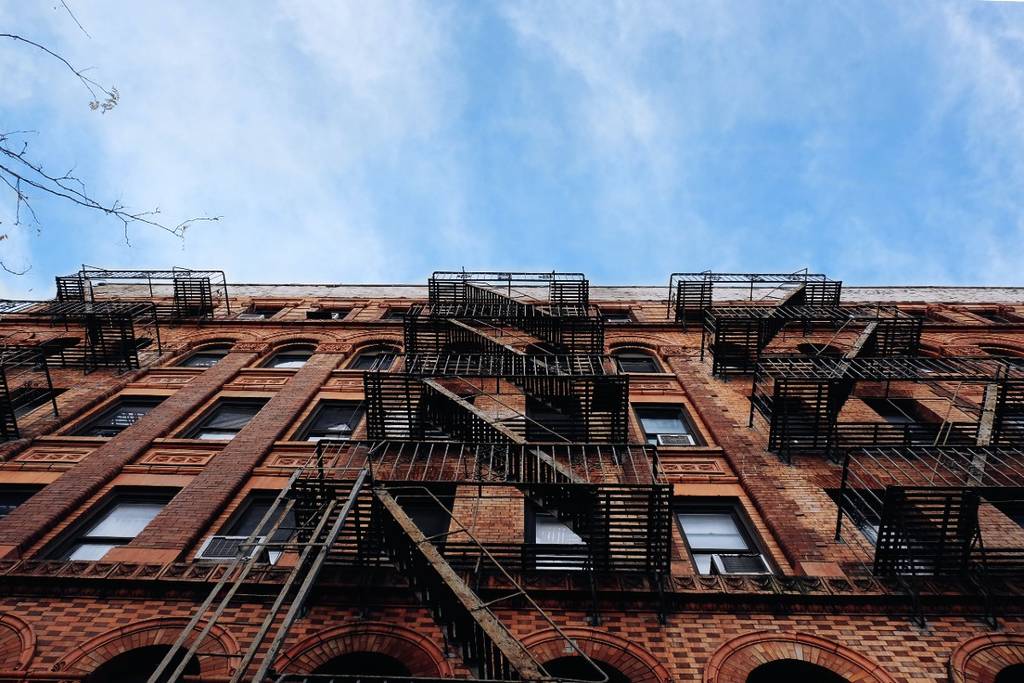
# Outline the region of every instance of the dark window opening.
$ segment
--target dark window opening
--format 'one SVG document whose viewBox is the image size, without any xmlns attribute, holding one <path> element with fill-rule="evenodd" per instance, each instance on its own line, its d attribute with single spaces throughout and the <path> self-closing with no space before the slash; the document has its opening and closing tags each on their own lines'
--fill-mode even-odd
<svg viewBox="0 0 1024 683">
<path fill-rule="evenodd" d="M 289 349 L 274 354 L 268 361 L 264 363 L 263 367 L 272 368 L 297 369 L 302 367 L 306 364 L 313 354 L 313 349 L 307 348 Z"/>
<path fill-rule="evenodd" d="M 14 408 L 14 415 L 18 418 L 24 417 L 36 409 L 44 405 L 52 405 L 52 399 L 63 393 L 66 389 L 50 389 L 46 387 L 40 387 L 22 386 L 10 392 L 10 401 Z"/>
<path fill-rule="evenodd" d="M 412 676 L 408 667 L 397 659 L 384 654 L 362 651 L 364 652 L 351 652 L 335 657 L 314 670 L 312 674 L 321 675 L 352 675 L 406 677 Z"/>
<path fill-rule="evenodd" d="M 688 417 L 682 407 L 677 405 L 637 405 L 635 411 L 648 444 L 670 446 L 671 445 L 686 446 L 700 445 L 700 441 L 696 431 L 692 427 Z"/>
<path fill-rule="evenodd" d="M 390 369 L 397 355 L 395 349 L 385 348 L 379 348 L 361 351 L 348 367 L 353 370 L 382 372 Z"/>
<path fill-rule="evenodd" d="M 329 320 L 342 320 L 346 318 L 352 310 L 348 308 L 321 308 L 307 311 L 306 316 L 307 319 Z"/>
<path fill-rule="evenodd" d="M 349 439 L 361 421 L 364 411 L 361 403 L 352 401 L 322 401 L 297 440 L 318 441 L 325 439 Z"/>
<path fill-rule="evenodd" d="M 266 402 L 266 399 L 253 399 L 249 400 L 224 400 L 215 405 L 197 425 L 186 433 L 185 438 L 212 440 L 229 440 L 239 433 L 260 410 Z"/>
<path fill-rule="evenodd" d="M 133 649 L 115 656 L 103 664 L 83 680 L 87 683 L 145 683 L 156 670 L 170 649 L 170 645 L 151 645 Z M 199 676 L 201 672 L 198 660 L 194 655 L 184 669 L 184 676 Z M 169 675 L 178 666 L 187 652 L 187 648 L 179 650 L 166 670 Z"/>
<path fill-rule="evenodd" d="M 89 515 L 83 524 L 70 534 L 70 538 L 61 543 L 54 559 L 82 561 L 98 561 L 111 549 L 128 544 L 147 526 L 173 497 L 173 492 L 163 490 L 158 492 L 121 493 L 116 495 L 96 512 Z"/>
<path fill-rule="evenodd" d="M 35 486 L 5 486 L 0 489 L 0 518 L 1 518 L 12 512 L 19 506 L 42 488 Z"/>
<path fill-rule="evenodd" d="M 84 436 L 113 437 L 140 420 L 164 400 L 163 397 L 133 397 L 121 397 L 115 405 L 102 413 L 74 432 L 75 435 Z"/>
<path fill-rule="evenodd" d="M 627 324 L 633 322 L 633 319 L 629 310 L 610 310 L 608 311 L 602 311 L 602 319 L 607 324 Z"/>
<path fill-rule="evenodd" d="M 971 312 L 978 316 L 997 324 L 1012 324 L 1019 321 L 1014 318 L 1016 317 L 1009 314 L 1004 314 L 998 311 L 981 311 L 975 310 Z"/>
<path fill-rule="evenodd" d="M 619 371 L 625 373 L 657 373 L 661 372 L 661 368 L 655 358 L 646 353 L 635 351 L 622 351 L 614 354 L 616 364 Z"/>
<path fill-rule="evenodd" d="M 408 312 L 408 309 L 402 308 L 390 308 L 380 320 L 393 321 L 402 321 Z"/>
<path fill-rule="evenodd" d="M 579 656 L 568 656 L 558 658 L 547 662 L 543 666 L 550 676 L 556 679 L 563 679 L 583 681 L 602 681 L 607 678 L 608 683 L 630 683 L 630 679 L 616 668 L 602 661 L 591 658 L 591 663 Z M 595 665 L 599 668 L 602 673 L 595 670 Z"/>
<path fill-rule="evenodd" d="M 877 543 L 879 528 L 878 519 L 885 496 L 885 491 L 881 489 L 864 489 L 850 488 L 847 493 L 844 510 L 844 526 L 849 519 L 873 546 Z M 843 504 L 841 489 L 830 488 L 824 490 L 838 507 Z"/>
<path fill-rule="evenodd" d="M 258 306 L 254 305 L 238 315 L 238 319 L 257 320 L 262 320 L 271 318 L 283 309 L 279 307 Z"/>
<path fill-rule="evenodd" d="M 847 679 L 832 671 L 821 666 L 800 660 L 782 659 L 763 664 L 752 671 L 747 678 L 747 683 L 776 683 L 783 680 L 789 683 L 848 683 Z"/>
<path fill-rule="evenodd" d="M 1024 680 L 1024 663 L 1010 665 L 1000 670 L 994 679 L 994 683 L 1018 683 Z"/>
<path fill-rule="evenodd" d="M 197 351 L 185 359 L 180 363 L 180 367 L 208 368 L 213 366 L 228 354 L 230 350 L 229 346 L 206 347 Z"/>
<path fill-rule="evenodd" d="M 740 513 L 738 503 L 725 504 L 691 504 L 677 507 L 677 517 L 696 569 L 701 574 L 765 574 L 770 572 L 765 559 Z"/>
<path fill-rule="evenodd" d="M 451 513 L 455 499 L 455 485 L 432 485 L 429 494 L 425 491 L 415 491 L 399 494 L 398 501 L 403 509 L 424 535 L 428 539 L 438 547 L 443 548 L 445 539 L 442 535 L 448 531 L 451 524 Z"/>
</svg>

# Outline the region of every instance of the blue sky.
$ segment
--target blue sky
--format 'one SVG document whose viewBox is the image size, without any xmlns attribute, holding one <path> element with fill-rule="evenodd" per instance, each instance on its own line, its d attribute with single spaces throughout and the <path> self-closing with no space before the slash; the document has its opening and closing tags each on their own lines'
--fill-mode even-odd
<svg viewBox="0 0 1024 683">
<path fill-rule="evenodd" d="M 418 282 L 436 268 L 583 270 L 597 283 L 662 283 L 675 270 L 793 270 L 806 266 L 856 284 L 944 283 L 1024 285 L 1024 2 L 553 2 L 201 2 L 145 3 L 109 0 L 75 0 L 71 6 L 91 37 L 84 35 L 55 1 L 0 5 L 0 32 L 15 32 L 48 44 L 121 94 L 121 104 L 105 115 L 88 110 L 88 93 L 57 64 L 22 46 L 0 43 L 0 129 L 36 129 L 31 149 L 54 170 L 74 167 L 95 195 L 141 208 L 159 207 L 169 223 L 199 215 L 223 215 L 219 223 L 195 225 L 183 242 L 155 230 L 133 227 L 128 247 L 117 222 L 38 197 L 39 226 L 12 226 L 14 198 L 0 193 L 0 254 L 8 265 L 33 267 L 25 276 L 0 275 L 0 295 L 49 296 L 54 274 L 74 271 L 80 265 L 221 267 L 234 282 Z"/>
</svg>

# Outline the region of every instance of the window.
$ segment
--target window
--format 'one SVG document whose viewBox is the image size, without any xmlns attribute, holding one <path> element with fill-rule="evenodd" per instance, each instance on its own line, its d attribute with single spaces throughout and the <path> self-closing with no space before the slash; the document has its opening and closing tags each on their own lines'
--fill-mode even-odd
<svg viewBox="0 0 1024 683">
<path fill-rule="evenodd" d="M 361 420 L 364 412 L 361 403 L 348 401 L 322 401 L 317 408 L 308 424 L 302 432 L 298 439 L 308 441 L 319 441 L 323 439 L 349 439 Z"/>
<path fill-rule="evenodd" d="M 243 400 L 221 401 L 192 429 L 188 432 L 184 438 L 211 440 L 231 440 L 240 431 L 244 428 L 266 403 L 265 399 L 257 400 Z"/>
<path fill-rule="evenodd" d="M 204 348 L 197 351 L 182 361 L 179 365 L 181 367 L 208 368 L 213 366 L 229 353 L 231 347 L 226 346 L 213 346 Z"/>
<path fill-rule="evenodd" d="M 409 309 L 401 308 L 390 308 L 380 320 L 393 321 L 403 321 Z"/>
<path fill-rule="evenodd" d="M 633 318 L 628 310 L 610 310 L 602 312 L 602 319 L 607 324 L 627 324 L 633 322 Z"/>
<path fill-rule="evenodd" d="M 971 312 L 978 316 L 997 324 L 1011 324 L 1018 322 L 1012 314 L 1004 314 L 997 310 L 975 310 Z"/>
<path fill-rule="evenodd" d="M 44 405 L 52 405 L 51 400 L 65 391 L 64 389 L 50 389 L 46 387 L 40 387 L 22 386 L 10 392 L 10 402 L 14 408 L 14 415 L 18 418 L 24 417 L 36 409 Z"/>
<path fill-rule="evenodd" d="M 691 505 L 679 509 L 677 517 L 695 566 L 700 574 L 761 574 L 770 573 L 767 565 L 740 516 L 737 503 L 721 505 Z"/>
<path fill-rule="evenodd" d="M 238 319 L 245 320 L 260 320 L 269 319 L 282 310 L 280 307 L 269 307 L 252 305 L 248 310 L 242 312 L 238 315 Z"/>
<path fill-rule="evenodd" d="M 531 505 L 528 509 L 527 530 L 527 540 L 535 546 L 534 566 L 538 569 L 563 570 L 578 570 L 584 568 L 587 557 L 586 542 L 566 524 L 559 519 L 556 510 L 551 509 L 547 510 Z"/>
<path fill-rule="evenodd" d="M 84 436 L 113 437 L 140 420 L 163 401 L 163 397 L 138 397 L 121 397 L 114 406 L 108 409 L 82 427 L 75 431 L 73 435 Z"/>
<path fill-rule="evenodd" d="M 309 348 L 295 348 L 279 352 L 273 355 L 263 366 L 269 368 L 297 369 L 303 367 L 308 361 L 313 354 L 313 349 Z"/>
<path fill-rule="evenodd" d="M 449 511 L 453 509 L 455 498 L 455 486 L 431 484 L 429 493 L 424 490 L 414 490 L 400 494 L 397 500 L 406 513 L 428 540 L 442 550 L 446 539 L 443 535 L 449 531 L 452 517 Z"/>
<path fill-rule="evenodd" d="M 76 560 L 99 560 L 112 548 L 125 545 L 135 538 L 156 516 L 171 498 L 172 494 L 168 492 L 157 494 L 122 494 L 106 505 L 78 532 L 67 542 L 57 554 L 59 559 Z"/>
<path fill-rule="evenodd" d="M 614 354 L 615 361 L 619 371 L 625 373 L 657 373 L 662 371 L 657 361 L 650 354 L 638 351 L 621 351 Z"/>
<path fill-rule="evenodd" d="M 807 343 L 802 343 L 797 345 L 797 350 L 801 353 L 808 356 L 835 357 L 842 357 L 845 353 L 840 349 L 829 344 Z"/>
<path fill-rule="evenodd" d="M 307 311 L 306 319 L 333 320 L 344 320 L 352 310 L 347 308 L 321 308 Z"/>
<path fill-rule="evenodd" d="M 1010 349 L 988 345 L 980 345 L 977 347 L 990 356 L 1007 359 L 1012 363 L 1020 365 L 1024 365 L 1024 356 L 1019 352 Z"/>
<path fill-rule="evenodd" d="M 553 442 L 585 440 L 585 423 L 578 417 L 579 411 L 576 397 L 545 397 L 544 399 L 527 395 L 525 409 L 526 423 L 525 436 L 528 441 L 541 442 Z"/>
<path fill-rule="evenodd" d="M 0 518 L 1 518 L 12 512 L 19 506 L 40 490 L 40 487 L 30 486 L 13 486 L 0 488 Z"/>
<path fill-rule="evenodd" d="M 205 542 L 197 555 L 203 559 L 232 559 L 253 549 L 241 547 L 256 530 L 268 512 L 272 510 L 277 497 L 276 492 L 264 492 L 251 493 L 240 510 L 220 531 L 218 535 L 212 536 Z M 296 520 L 294 508 L 289 509 L 282 518 L 282 508 L 276 508 L 257 535 L 257 540 L 276 528 L 268 542 L 275 544 L 284 544 L 293 536 L 296 529 Z M 274 565 L 284 552 L 280 547 L 271 546 L 267 551 L 267 560 Z"/>
<path fill-rule="evenodd" d="M 372 371 L 385 371 L 389 369 L 393 363 L 397 355 L 396 351 L 390 348 L 384 347 L 367 350 L 360 353 L 349 366 L 349 369 L 355 370 Z"/>
<path fill-rule="evenodd" d="M 668 445 L 687 446 L 700 445 L 698 438 L 681 406 L 673 405 L 642 405 L 635 408 L 636 414 L 646 439 L 647 443 L 654 445 Z"/>
</svg>

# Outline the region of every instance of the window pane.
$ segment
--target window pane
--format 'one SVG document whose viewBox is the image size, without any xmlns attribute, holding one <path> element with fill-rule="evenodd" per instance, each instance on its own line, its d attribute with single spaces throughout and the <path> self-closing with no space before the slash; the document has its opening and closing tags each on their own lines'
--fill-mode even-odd
<svg viewBox="0 0 1024 683">
<path fill-rule="evenodd" d="M 261 404 L 236 404 L 223 404 L 217 407 L 214 412 L 203 423 L 203 429 L 240 430 L 258 413 L 262 406 Z"/>
<path fill-rule="evenodd" d="M 109 537 L 134 538 L 159 512 L 165 504 L 158 502 L 146 502 L 128 503 L 117 503 L 111 510 L 107 512 L 97 525 L 90 529 L 85 536 L 90 537 Z"/>
<path fill-rule="evenodd" d="M 678 517 L 685 533 L 687 542 L 692 550 L 749 550 L 748 546 L 732 514 L 724 513 L 680 513 Z"/>
<path fill-rule="evenodd" d="M 709 554 L 698 554 L 694 553 L 693 557 L 698 574 L 711 574 L 712 556 Z"/>
<path fill-rule="evenodd" d="M 357 403 L 323 403 L 319 409 L 307 432 L 306 440 L 316 441 L 322 438 L 348 438 L 357 426 L 362 416 L 362 411 Z"/>
<path fill-rule="evenodd" d="M 350 367 L 351 369 L 362 370 L 380 371 L 387 370 L 391 365 L 395 357 L 394 353 L 390 351 L 367 351 L 359 354 Z"/>
<path fill-rule="evenodd" d="M 648 435 L 669 433 L 674 434 L 683 434 L 690 432 L 680 410 L 676 409 L 642 408 L 638 408 L 637 413 L 644 431 Z"/>
<path fill-rule="evenodd" d="M 138 399 L 124 398 L 116 406 L 103 414 L 82 430 L 81 434 L 93 436 L 114 436 L 137 422 L 150 412 L 163 399 Z"/>
<path fill-rule="evenodd" d="M 117 546 L 107 543 L 100 543 L 84 542 L 76 546 L 71 552 L 68 557 L 69 560 L 86 561 L 93 561 L 101 559 L 107 552 Z"/>
<path fill-rule="evenodd" d="M 10 513 L 34 494 L 37 490 L 25 490 L 23 491 L 0 491 L 0 518 Z"/>
<path fill-rule="evenodd" d="M 538 511 L 535 515 L 535 542 L 539 544 L 569 544 L 580 545 L 586 542 L 569 527 L 557 519 L 556 515 L 550 512 L 544 512 Z"/>
<path fill-rule="evenodd" d="M 218 430 L 202 429 L 190 438 L 193 438 L 203 440 L 232 440 L 237 433 L 237 430 Z"/>
<path fill-rule="evenodd" d="M 278 368 L 301 368 L 307 363 L 312 354 L 312 351 L 291 351 L 277 354 L 267 363 L 265 367 Z"/>
<path fill-rule="evenodd" d="M 642 354 L 627 354 L 623 353 L 616 356 L 620 371 L 629 373 L 632 372 L 659 372 L 659 368 L 653 358 Z"/>
<path fill-rule="evenodd" d="M 215 351 L 211 350 L 198 352 L 194 354 L 181 363 L 181 366 L 186 367 L 208 368 L 214 365 L 227 354 L 227 351 Z"/>
</svg>

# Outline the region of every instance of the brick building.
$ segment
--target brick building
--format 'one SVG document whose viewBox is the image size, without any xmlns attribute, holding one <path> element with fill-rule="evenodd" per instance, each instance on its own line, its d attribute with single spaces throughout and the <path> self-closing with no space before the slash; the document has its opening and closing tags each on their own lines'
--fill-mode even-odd
<svg viewBox="0 0 1024 683">
<path fill-rule="evenodd" d="M 0 586 L 0 681 L 318 681 L 431 679 L 759 682 L 768 681 L 1022 681 L 1024 672 L 1024 288 L 848 287 L 821 274 L 676 273 L 666 287 L 592 287 L 580 273 L 434 273 L 427 286 L 231 285 L 215 271 L 116 271 L 88 268 L 58 280 L 53 301 L 0 301 Z"/>
</svg>

